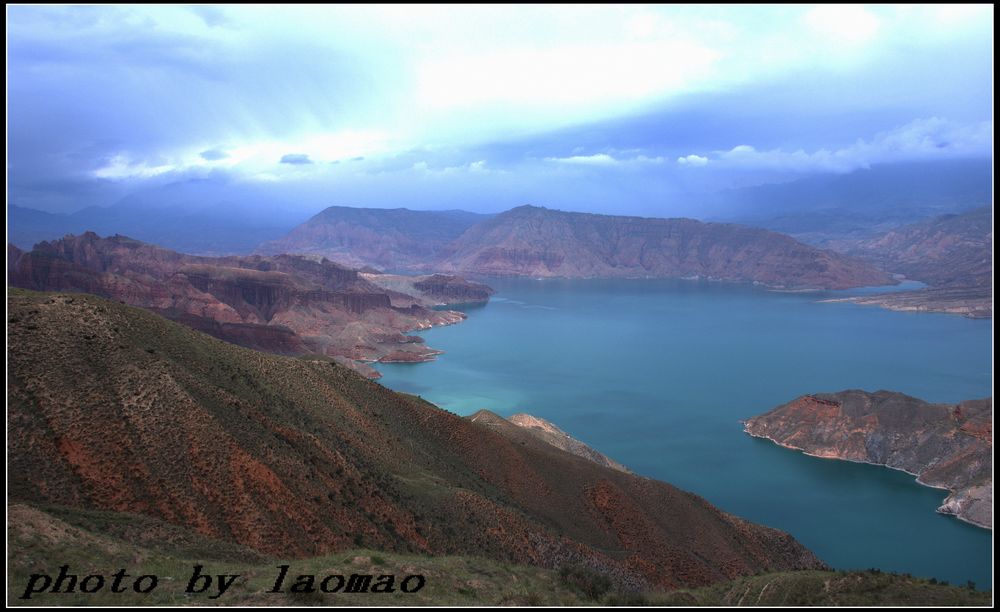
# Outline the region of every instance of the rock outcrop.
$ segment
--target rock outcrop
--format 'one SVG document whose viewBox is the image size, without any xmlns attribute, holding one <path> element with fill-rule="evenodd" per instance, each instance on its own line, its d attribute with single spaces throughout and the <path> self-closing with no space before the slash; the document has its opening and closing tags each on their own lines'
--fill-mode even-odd
<svg viewBox="0 0 1000 612">
<path fill-rule="evenodd" d="M 390 292 L 393 299 L 393 305 L 408 305 L 407 300 L 416 298 L 415 303 L 429 307 L 485 304 L 494 293 L 493 289 L 485 284 L 469 281 L 459 276 L 438 274 L 419 276 L 412 276 L 362 272 L 361 277 Z"/>
<path fill-rule="evenodd" d="M 945 287 L 943 288 L 928 288 L 917 290 L 874 294 L 844 298 L 821 300 L 825 302 L 851 302 L 863 305 L 873 305 L 895 311 L 955 314 L 977 319 L 991 318 L 993 311 L 992 287 L 969 287 L 965 288 Z"/>
<path fill-rule="evenodd" d="M 747 433 L 814 456 L 877 464 L 915 474 L 921 484 L 950 490 L 950 494 L 939 510 L 980 526 L 992 529 L 992 399 L 970 400 L 954 405 L 929 403 L 900 393 L 885 391 L 870 393 L 858 389 L 835 393 L 804 396 L 745 422 Z"/>
<path fill-rule="evenodd" d="M 270 355 L 225 343 L 145 311 L 89 295 L 69 293 L 37 293 L 12 288 L 8 298 L 8 496 L 11 503 L 46 504 L 151 516 L 203 535 L 285 559 L 362 548 L 402 553 L 471 555 L 549 568 L 577 563 L 605 575 L 624 588 L 645 589 L 703 585 L 766 571 L 824 566 L 788 534 L 728 515 L 699 497 L 655 480 L 636 477 L 569 454 L 510 423 L 511 434 L 480 426 L 412 396 L 396 393 L 334 364 Z"/>
<path fill-rule="evenodd" d="M 438 354 L 404 333 L 411 330 L 456 323 L 465 318 L 460 312 L 426 308 L 422 297 L 390 292 L 364 279 L 359 272 L 322 259 L 293 256 L 198 257 L 181 254 L 120 236 L 101 238 L 91 232 L 39 244 L 29 253 L 8 246 L 8 282 L 13 286 L 37 290 L 75 291 L 95 294 L 145 308 L 216 337 L 251 348 L 287 355 L 317 355 L 371 362 L 391 357 L 392 361 L 424 361 Z"/>
<path fill-rule="evenodd" d="M 508 421 L 522 428 L 550 444 L 565 451 L 589 460 L 601 465 L 627 473 L 633 473 L 628 468 L 569 435 L 549 421 L 529 414 L 520 413 L 510 416 Z"/>
</svg>

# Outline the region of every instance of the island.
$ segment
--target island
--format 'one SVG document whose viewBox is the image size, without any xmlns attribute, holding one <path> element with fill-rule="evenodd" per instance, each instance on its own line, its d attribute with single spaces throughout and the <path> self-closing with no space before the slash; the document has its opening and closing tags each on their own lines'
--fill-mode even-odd
<svg viewBox="0 0 1000 612">
<path fill-rule="evenodd" d="M 949 490 L 949 495 L 937 511 L 985 528 L 992 528 L 992 398 L 963 401 L 957 404 L 930 403 L 898 392 L 847 390 L 836 393 L 806 395 L 744 422 L 746 433 L 813 456 L 881 465 L 915 475 L 920 484 Z"/>
</svg>

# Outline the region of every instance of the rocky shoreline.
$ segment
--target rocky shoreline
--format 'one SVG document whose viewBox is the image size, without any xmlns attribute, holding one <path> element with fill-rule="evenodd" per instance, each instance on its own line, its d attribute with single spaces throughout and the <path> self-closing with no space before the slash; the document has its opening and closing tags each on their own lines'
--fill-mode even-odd
<svg viewBox="0 0 1000 612">
<path fill-rule="evenodd" d="M 992 318 L 993 309 L 991 288 L 986 287 L 976 288 L 932 288 L 920 290 L 821 300 L 822 303 L 839 302 L 848 302 L 864 305 L 875 305 L 889 310 L 907 312 L 921 312 L 955 314 L 975 319 Z"/>
<path fill-rule="evenodd" d="M 769 440 L 777 445 L 819 458 L 835 459 L 882 466 L 912 475 L 920 485 L 950 491 L 937 511 L 983 528 L 992 529 L 992 403 L 990 399 L 965 401 L 956 405 L 932 404 L 898 393 L 883 391 L 872 393 L 853 390 L 832 394 L 806 395 L 767 413 L 744 421 L 744 431 L 752 436 Z"/>
</svg>

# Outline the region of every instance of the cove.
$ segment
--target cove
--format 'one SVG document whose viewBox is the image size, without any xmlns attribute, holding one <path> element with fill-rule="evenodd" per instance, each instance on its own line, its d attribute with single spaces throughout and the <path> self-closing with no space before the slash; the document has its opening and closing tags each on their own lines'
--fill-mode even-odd
<svg viewBox="0 0 1000 612">
<path fill-rule="evenodd" d="M 831 566 L 848 569 L 872 567 L 991 588 L 991 532 L 936 513 L 947 492 L 918 485 L 911 476 L 882 467 L 813 458 L 744 434 L 740 421 L 804 394 L 856 388 L 896 390 L 936 403 L 990 396 L 992 383 L 991 322 L 941 314 L 903 313 L 847 303 L 817 303 L 821 299 L 845 296 L 844 292 L 779 293 L 753 286 L 682 280 L 574 280 L 484 279 L 498 291 L 488 305 L 464 309 L 470 318 L 459 325 L 421 331 L 429 346 L 446 351 L 431 363 L 378 365 L 385 387 L 418 395 L 463 416 L 485 408 L 506 416 L 523 411 L 552 421 L 562 429 L 642 475 L 659 479 L 701 495 L 727 512 L 789 532 Z"/>
</svg>

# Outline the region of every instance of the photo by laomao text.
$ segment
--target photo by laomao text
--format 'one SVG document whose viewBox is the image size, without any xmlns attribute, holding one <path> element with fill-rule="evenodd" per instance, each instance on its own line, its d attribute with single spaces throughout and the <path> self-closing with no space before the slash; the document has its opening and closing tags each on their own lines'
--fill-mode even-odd
<svg viewBox="0 0 1000 612">
<path fill-rule="evenodd" d="M 410 574 L 398 579 L 394 574 L 331 574 L 323 576 L 304 574 L 290 577 L 290 565 L 279 565 L 277 575 L 266 593 L 278 594 L 341 593 L 418 593 L 425 585 L 425 576 L 418 574 Z M 131 575 L 123 568 L 111 574 L 91 574 L 83 576 L 72 573 L 68 565 L 62 565 L 54 576 L 47 573 L 34 573 L 29 578 L 20 599 L 29 600 L 35 595 L 46 593 L 73 593 L 94 594 L 103 592 L 118 593 L 130 592 L 148 594 L 157 589 L 161 579 L 154 574 Z M 204 573 L 202 565 L 195 565 L 185 584 L 184 593 L 190 595 L 203 595 L 210 599 L 218 599 L 224 596 L 234 584 L 241 582 L 241 574 L 218 574 Z"/>
</svg>

